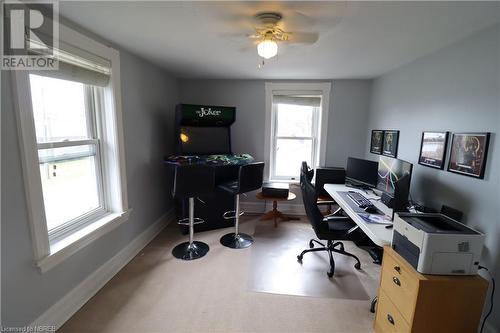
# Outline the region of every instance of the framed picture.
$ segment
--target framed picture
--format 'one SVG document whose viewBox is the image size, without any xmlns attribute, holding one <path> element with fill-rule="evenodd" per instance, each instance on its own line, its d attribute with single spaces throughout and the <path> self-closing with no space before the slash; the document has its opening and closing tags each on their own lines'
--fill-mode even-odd
<svg viewBox="0 0 500 333">
<path fill-rule="evenodd" d="M 484 178 L 484 174 L 489 143 L 490 133 L 453 133 L 452 140 L 450 158 L 448 164 L 448 171 L 482 179 Z"/>
<path fill-rule="evenodd" d="M 382 130 L 372 130 L 371 137 L 370 152 L 376 154 L 382 154 L 382 150 L 384 131 Z"/>
<path fill-rule="evenodd" d="M 399 131 L 397 130 L 385 130 L 384 133 L 383 146 L 382 153 L 383 155 L 395 158 L 397 157 L 398 145 L 399 135 Z"/>
<path fill-rule="evenodd" d="M 422 138 L 420 152 L 418 163 L 422 165 L 439 169 L 443 169 L 444 165 L 449 132 L 422 132 Z"/>
</svg>

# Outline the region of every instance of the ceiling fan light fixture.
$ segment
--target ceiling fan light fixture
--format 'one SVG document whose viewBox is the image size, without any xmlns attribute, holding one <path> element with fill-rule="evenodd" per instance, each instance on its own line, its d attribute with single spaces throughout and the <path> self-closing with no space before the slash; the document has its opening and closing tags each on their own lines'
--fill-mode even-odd
<svg viewBox="0 0 500 333">
<path fill-rule="evenodd" d="M 257 46 L 258 55 L 266 59 L 269 59 L 277 55 L 278 50 L 278 46 L 276 42 L 272 40 L 268 39 L 264 39 L 266 40 L 261 41 Z"/>
</svg>

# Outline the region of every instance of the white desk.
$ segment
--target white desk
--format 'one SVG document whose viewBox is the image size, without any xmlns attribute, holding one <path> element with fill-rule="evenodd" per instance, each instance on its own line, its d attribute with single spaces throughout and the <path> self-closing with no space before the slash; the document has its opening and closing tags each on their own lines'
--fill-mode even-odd
<svg viewBox="0 0 500 333">
<path fill-rule="evenodd" d="M 381 199 L 372 192 L 367 190 L 368 194 L 364 191 L 349 187 L 343 184 L 325 184 L 324 188 L 343 210 L 363 231 L 373 242 L 379 246 L 389 245 L 391 244 L 393 229 L 387 229 L 385 225 L 365 222 L 351 206 L 345 201 L 350 199 L 346 199 L 337 192 L 357 191 L 369 199 L 373 198 L 376 199 Z M 385 205 L 379 201 L 373 201 L 371 202 L 381 211 L 388 216 L 392 216 L 392 209 L 390 209 Z"/>
</svg>

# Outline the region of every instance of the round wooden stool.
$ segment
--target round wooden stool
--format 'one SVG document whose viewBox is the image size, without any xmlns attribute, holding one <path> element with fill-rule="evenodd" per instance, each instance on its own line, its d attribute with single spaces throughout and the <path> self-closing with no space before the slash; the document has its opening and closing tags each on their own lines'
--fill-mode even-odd
<svg viewBox="0 0 500 333">
<path fill-rule="evenodd" d="M 288 216 L 284 214 L 277 209 L 278 201 L 289 201 L 293 200 L 297 197 L 293 192 L 289 192 L 289 194 L 287 198 L 264 196 L 261 191 L 256 194 L 257 199 L 267 201 L 273 201 L 273 209 L 262 216 L 259 220 L 274 220 L 274 226 L 277 227 L 277 221 L 278 217 L 282 221 L 298 220 L 301 218 Z"/>
</svg>

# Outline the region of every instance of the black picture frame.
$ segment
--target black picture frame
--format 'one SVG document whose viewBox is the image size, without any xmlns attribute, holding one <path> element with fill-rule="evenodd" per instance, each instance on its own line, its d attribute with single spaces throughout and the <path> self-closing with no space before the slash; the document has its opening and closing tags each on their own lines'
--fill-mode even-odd
<svg viewBox="0 0 500 333">
<path fill-rule="evenodd" d="M 382 155 L 382 148 L 384 136 L 384 131 L 382 130 L 372 130 L 371 132 L 370 151 L 371 153 L 380 155 L 381 153 Z"/>
<path fill-rule="evenodd" d="M 398 147 L 399 139 L 399 130 L 385 130 L 384 133 L 383 147 L 382 151 L 382 155 L 390 157 L 397 158 Z"/>
<path fill-rule="evenodd" d="M 449 135 L 449 131 L 423 131 L 422 134 L 420 150 L 418 161 L 419 164 L 425 166 L 442 170 L 444 168 L 447 150 Z"/>
<path fill-rule="evenodd" d="M 448 171 L 480 179 L 484 179 L 485 170 L 489 146 L 490 136 L 489 132 L 473 133 L 453 133 L 451 143 L 448 165 Z"/>
</svg>

